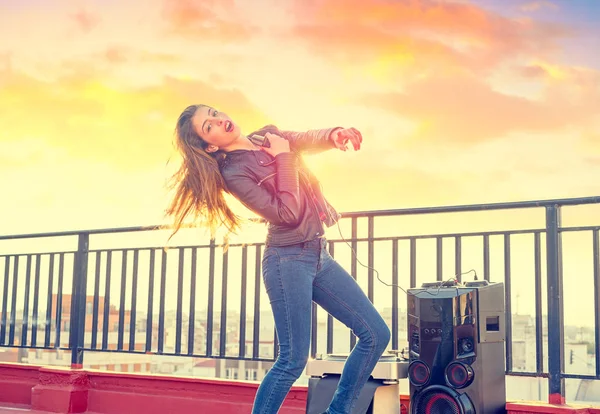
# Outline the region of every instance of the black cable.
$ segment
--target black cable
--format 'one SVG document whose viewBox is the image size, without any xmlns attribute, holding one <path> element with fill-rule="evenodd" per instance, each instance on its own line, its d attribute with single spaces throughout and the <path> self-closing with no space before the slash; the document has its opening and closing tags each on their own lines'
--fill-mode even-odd
<svg viewBox="0 0 600 414">
<path fill-rule="evenodd" d="M 394 287 L 394 286 L 398 288 L 408 295 L 408 292 L 403 288 L 399 285 L 395 284 L 389 284 L 380 279 L 379 274 L 379 272 L 375 269 L 369 266 L 365 265 L 359 260 L 358 256 L 355 251 L 350 244 L 343 236 L 339 222 L 340 221 L 337 221 L 337 225 L 340 235 L 340 236 L 345 243 L 349 246 L 354 256 L 359 264 L 365 268 L 372 270 L 376 273 L 377 277 L 378 280 L 385 285 L 390 287 Z"/>
<path fill-rule="evenodd" d="M 338 230 L 341 238 L 349 247 L 357 261 L 360 265 L 367 269 L 373 270 L 376 275 L 378 280 L 383 284 L 389 287 L 396 287 L 398 288 L 408 295 L 410 294 L 408 292 L 398 284 L 390 284 L 385 282 L 380 278 L 379 273 L 375 268 L 365 265 L 360 261 L 356 252 L 352 247 L 350 243 L 345 239 L 342 233 L 340 225 L 338 219 L 337 224 Z M 474 269 L 470 269 L 469 271 L 458 274 L 451 278 L 445 281 L 440 281 L 437 285 L 437 290 L 435 294 L 430 292 L 428 288 L 423 291 L 433 296 L 437 296 L 441 288 L 444 284 L 456 279 L 457 277 L 473 272 L 474 274 L 474 280 L 478 280 L 476 271 Z M 455 286 L 458 291 L 458 284 Z"/>
</svg>

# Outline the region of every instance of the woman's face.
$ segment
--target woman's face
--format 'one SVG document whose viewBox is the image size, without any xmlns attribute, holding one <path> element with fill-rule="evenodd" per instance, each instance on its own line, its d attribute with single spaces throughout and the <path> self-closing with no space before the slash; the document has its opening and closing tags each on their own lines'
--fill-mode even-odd
<svg viewBox="0 0 600 414">
<path fill-rule="evenodd" d="M 233 143 L 239 138 L 241 133 L 240 129 L 226 114 L 211 107 L 203 106 L 198 109 L 192 120 L 193 125 L 197 133 L 205 142 L 209 144 L 206 150 L 209 152 L 213 152 L 219 149 L 225 149 Z"/>
</svg>

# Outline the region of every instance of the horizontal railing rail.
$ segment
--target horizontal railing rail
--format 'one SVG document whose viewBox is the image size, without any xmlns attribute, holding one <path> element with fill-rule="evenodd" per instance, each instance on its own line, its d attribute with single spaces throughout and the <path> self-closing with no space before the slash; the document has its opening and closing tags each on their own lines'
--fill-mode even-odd
<svg viewBox="0 0 600 414">
<path fill-rule="evenodd" d="M 412 208 L 377 210 L 347 212 L 341 213 L 344 218 L 380 217 L 391 216 L 433 214 L 484 211 L 510 210 L 517 209 L 527 209 L 543 207 L 562 206 L 574 206 L 600 203 L 600 196 L 587 197 L 560 199 L 554 199 L 534 201 L 507 202 L 465 205 Z M 170 229 L 169 225 L 152 225 L 148 226 L 137 226 L 113 228 L 80 230 L 9 235 L 0 235 L 0 240 L 8 240 L 34 238 L 52 237 L 77 236 L 84 233 L 91 235 L 117 233 L 123 233 L 147 231 L 153 231 L 163 229 Z M 250 221 L 263 222 L 263 220 L 251 218 Z"/>
</svg>

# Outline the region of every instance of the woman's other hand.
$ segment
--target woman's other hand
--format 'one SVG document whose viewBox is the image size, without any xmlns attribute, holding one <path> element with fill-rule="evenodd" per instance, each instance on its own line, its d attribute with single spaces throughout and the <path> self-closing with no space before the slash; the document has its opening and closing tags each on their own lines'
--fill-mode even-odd
<svg viewBox="0 0 600 414">
<path fill-rule="evenodd" d="M 357 151 L 360 149 L 362 141 L 362 135 L 357 129 L 353 128 L 344 128 L 332 131 L 331 138 L 337 148 L 343 151 L 347 151 L 347 144 L 349 140 L 353 146 L 354 150 Z"/>
<path fill-rule="evenodd" d="M 267 132 L 264 137 L 270 141 L 270 147 L 259 147 L 264 151 L 268 153 L 274 157 L 279 154 L 286 152 L 290 152 L 290 148 L 289 141 L 279 135 Z"/>
</svg>

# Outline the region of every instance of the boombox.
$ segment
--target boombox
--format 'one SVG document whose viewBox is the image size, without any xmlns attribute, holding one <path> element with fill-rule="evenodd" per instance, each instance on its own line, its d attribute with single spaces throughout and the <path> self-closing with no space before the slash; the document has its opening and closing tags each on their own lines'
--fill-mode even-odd
<svg viewBox="0 0 600 414">
<path fill-rule="evenodd" d="M 408 335 L 409 357 L 408 377 L 410 385 L 410 410 L 412 414 L 490 414 L 505 413 L 505 330 L 504 285 L 483 280 L 460 284 L 455 281 L 425 283 L 421 287 L 408 289 Z"/>
</svg>

